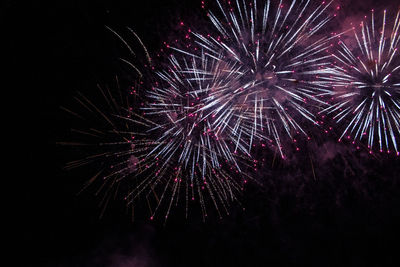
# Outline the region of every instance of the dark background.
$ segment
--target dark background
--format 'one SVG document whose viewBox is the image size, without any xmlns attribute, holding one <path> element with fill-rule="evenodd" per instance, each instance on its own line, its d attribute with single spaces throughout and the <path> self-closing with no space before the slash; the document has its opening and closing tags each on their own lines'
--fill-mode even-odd
<svg viewBox="0 0 400 267">
<path fill-rule="evenodd" d="M 18 256 L 14 258 L 15 266 L 252 266 L 291 266 L 296 265 L 323 266 L 398 266 L 400 208 L 399 161 L 392 158 L 373 158 L 347 150 L 333 155 L 327 162 L 321 160 L 316 179 L 311 179 L 309 167 L 285 166 L 264 173 L 268 180 L 262 189 L 250 188 L 243 201 L 247 211 L 233 207 L 231 215 L 220 220 L 215 216 L 204 223 L 195 216 L 189 219 L 171 218 L 165 226 L 162 221 L 151 222 L 139 217 L 133 224 L 121 203 L 114 203 L 103 218 L 99 219 L 98 199 L 90 194 L 76 195 L 86 177 L 84 171 L 66 172 L 63 167 L 68 158 L 62 149 L 54 144 L 65 139 L 72 122 L 58 107 L 68 105 L 77 90 L 89 93 L 99 84 L 108 84 L 121 69 L 116 58 L 126 52 L 104 26 L 108 25 L 120 33 L 128 25 L 135 30 L 152 52 L 161 49 L 163 40 L 173 40 L 180 20 L 204 27 L 200 1 L 157 0 L 137 1 L 102 1 L 90 3 L 85 1 L 21 2 L 4 1 L 1 9 L 3 25 L 7 25 L 6 34 L 7 53 L 13 58 L 10 68 L 16 75 L 10 76 L 15 86 L 15 106 L 10 112 L 18 117 L 11 124 L 22 146 L 16 150 L 18 164 L 12 174 L 16 182 L 18 205 L 14 208 L 18 215 L 17 230 Z M 342 17 L 365 15 L 372 6 L 377 10 L 384 6 L 396 7 L 394 1 L 383 1 L 372 5 L 360 0 L 345 4 Z M 340 151 L 336 146 L 332 150 Z M 348 164 L 354 160 L 357 164 Z"/>
</svg>

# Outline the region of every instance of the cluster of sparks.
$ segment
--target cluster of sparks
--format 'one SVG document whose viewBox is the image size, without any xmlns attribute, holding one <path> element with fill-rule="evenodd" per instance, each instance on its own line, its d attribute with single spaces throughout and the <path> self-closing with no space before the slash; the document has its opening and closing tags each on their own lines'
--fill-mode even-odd
<svg viewBox="0 0 400 267">
<path fill-rule="evenodd" d="M 398 12 L 392 24 L 387 25 L 386 11 L 384 11 L 382 20 L 377 22 L 372 11 L 371 22 L 362 21 L 359 28 L 353 28 L 354 38 L 350 44 L 357 44 L 353 47 L 343 41 L 339 41 L 339 47 L 333 55 L 335 62 L 334 67 L 328 70 L 329 76 L 328 80 L 333 89 L 331 93 L 334 99 L 334 103 L 323 111 L 329 114 L 335 114 L 333 118 L 339 123 L 346 126 L 339 140 L 343 138 L 354 139 L 353 143 L 366 137 L 371 154 L 376 148 L 381 152 L 394 152 L 399 155 L 398 141 L 400 132 L 400 58 L 398 49 L 400 45 L 400 20 Z"/>
<path fill-rule="evenodd" d="M 268 138 L 272 139 L 283 158 L 282 134 L 287 134 L 292 141 L 295 134 L 308 135 L 303 125 L 305 120 L 313 124 L 317 124 L 312 108 L 308 101 L 318 104 L 317 97 L 324 92 L 324 85 L 314 78 L 322 68 L 329 64 L 326 59 L 330 57 L 323 52 L 329 48 L 329 38 L 316 36 L 319 31 L 332 18 L 324 13 L 330 4 L 323 3 L 313 9 L 310 1 L 294 1 L 288 6 L 283 5 L 282 1 L 276 6 L 270 1 L 265 1 L 261 7 L 255 0 L 248 5 L 244 2 L 235 1 L 235 5 L 228 5 L 224 7 L 216 0 L 220 9 L 221 19 L 210 11 L 209 16 L 214 26 L 222 37 L 215 38 L 211 37 L 207 38 L 195 33 L 197 44 L 211 57 L 233 66 L 232 71 L 238 71 L 242 73 L 234 85 L 240 89 L 223 92 L 223 97 L 214 97 L 205 105 L 212 106 L 227 106 L 227 111 L 220 115 L 217 113 L 218 119 L 223 120 L 223 124 L 233 125 L 231 135 L 241 139 L 247 140 L 249 151 L 255 138 L 262 139 Z"/>
<path fill-rule="evenodd" d="M 187 59 L 183 58 L 181 62 L 173 56 L 170 57 L 170 67 L 164 71 L 160 71 L 156 73 L 159 79 L 147 94 L 148 105 L 142 109 L 151 124 L 146 132 L 149 136 L 156 137 L 155 143 L 144 159 L 150 162 L 157 161 L 156 175 L 150 175 L 146 187 L 153 187 L 158 181 L 160 175 L 168 180 L 165 188 L 172 184 L 172 195 L 167 215 L 174 199 L 179 190 L 185 189 L 186 204 L 188 200 L 194 200 L 196 195 L 200 202 L 204 217 L 207 215 L 205 203 L 202 191 L 207 190 L 218 212 L 221 205 L 226 209 L 230 201 L 236 200 L 236 193 L 240 192 L 243 184 L 250 178 L 246 172 L 242 172 L 242 167 L 247 168 L 251 166 L 238 155 L 232 152 L 232 146 L 227 137 L 223 135 L 225 126 L 217 125 L 214 119 L 217 111 L 208 109 L 202 101 L 210 90 L 223 90 L 230 86 L 232 72 L 221 67 L 219 61 L 207 58 L 203 55 L 199 61 L 194 56 Z M 241 179 L 232 179 L 233 174 L 239 175 Z M 193 192 L 197 189 L 197 193 Z"/>
<path fill-rule="evenodd" d="M 288 5 L 267 0 L 261 2 L 240 0 L 225 3 L 215 0 L 219 13 L 208 12 L 208 16 L 215 30 L 216 35 L 192 32 L 195 51 L 173 48 L 176 54 L 171 54 L 164 69 L 153 72 L 151 85 L 141 85 L 144 89 L 139 112 L 128 106 L 117 108 L 113 97 L 106 98 L 119 112 L 111 117 L 120 119 L 119 127 L 99 108 L 94 108 L 111 126 L 111 133 L 121 140 L 101 143 L 111 151 L 75 162 L 72 166 L 90 163 L 95 158 L 101 158 L 112 165 L 103 177 L 105 182 L 117 188 L 120 181 L 135 177 L 125 198 L 132 207 L 141 196 L 146 196 L 152 220 L 165 201 L 167 209 L 165 217 L 169 216 L 171 208 L 183 196 L 186 203 L 186 216 L 190 201 L 199 200 L 204 219 L 207 215 L 205 192 L 221 216 L 220 206 L 228 213 L 229 202 L 238 200 L 236 196 L 251 177 L 249 170 L 257 171 L 257 161 L 252 156 L 252 148 L 258 143 L 272 148 L 284 158 L 284 140 L 296 141 L 295 136 L 300 134 L 308 138 L 310 129 L 307 125 L 318 125 L 317 113 L 335 114 L 336 121 L 345 125 L 345 129 L 340 139 L 353 133 L 355 139 L 368 135 L 368 145 L 372 148 L 377 140 L 380 151 L 393 149 L 399 154 L 397 142 L 400 131 L 400 59 L 398 55 L 400 18 L 398 13 L 389 34 L 386 25 L 386 11 L 381 26 L 377 25 L 373 16 L 371 24 L 361 23 L 361 37 L 354 28 L 354 36 L 357 46 L 352 47 L 340 41 L 336 52 L 331 54 L 327 52 L 332 46 L 332 41 L 339 37 L 325 34 L 323 28 L 334 17 L 327 14 L 332 4 L 323 2 L 315 7 L 314 1 L 293 1 Z M 337 102 L 331 103 L 320 100 L 327 95 Z M 134 65 L 130 64 L 141 77 L 145 75 Z M 145 47 L 148 64 L 153 64 Z M 150 204 L 151 197 L 156 200 L 155 207 Z M 85 98 L 86 106 L 95 106 Z M 102 175 L 98 173 L 91 181 Z"/>
</svg>

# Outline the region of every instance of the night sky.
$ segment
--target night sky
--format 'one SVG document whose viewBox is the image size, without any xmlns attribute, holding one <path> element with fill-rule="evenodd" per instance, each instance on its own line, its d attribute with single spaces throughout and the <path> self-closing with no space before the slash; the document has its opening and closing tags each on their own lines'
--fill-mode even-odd
<svg viewBox="0 0 400 267">
<path fill-rule="evenodd" d="M 250 185 L 241 199 L 243 206 L 232 205 L 230 215 L 220 219 L 212 213 L 204 223 L 199 214 L 192 214 L 187 220 L 178 214 L 170 218 L 165 225 L 163 220 L 150 222 L 147 214 L 137 214 L 133 223 L 123 203 L 116 201 L 106 210 L 104 217 L 100 218 L 99 200 L 91 190 L 77 195 L 89 174 L 85 169 L 67 171 L 63 168 L 68 160 L 72 160 L 75 153 L 55 144 L 67 139 L 74 122 L 59 106 L 69 106 L 78 90 L 88 95 L 97 90 L 96 85 L 113 84 L 116 75 L 129 79 L 129 74 L 117 58 L 127 52 L 120 43 L 104 26 L 109 26 L 118 32 L 125 32 L 127 26 L 135 30 L 151 52 L 160 50 L 163 41 L 175 39 L 180 34 L 178 25 L 181 21 L 203 30 L 208 24 L 199 1 L 157 0 L 136 1 L 104 0 L 90 2 L 61 0 L 52 2 L 16 3 L 7 0 L 2 4 L 2 17 L 7 28 L 7 44 L 12 58 L 13 84 L 17 85 L 14 112 L 16 116 L 11 128 L 18 132 L 18 139 L 23 141 L 17 152 L 18 163 L 11 176 L 17 183 L 18 204 L 14 209 L 18 214 L 18 256 L 14 260 L 15 266 L 140 266 L 399 266 L 400 210 L 400 172 L 399 159 L 394 156 L 371 156 L 363 152 L 357 152 L 348 144 L 337 144 L 334 136 L 328 136 L 324 144 L 325 149 L 314 155 L 315 173 L 310 168 L 309 158 L 303 155 L 277 164 L 272 168 L 266 166 L 261 169 L 257 178 L 264 186 Z M 397 8 L 396 0 L 387 0 L 378 2 L 357 0 L 342 6 L 341 20 L 366 14 L 373 7 L 378 14 L 384 7 Z M 269 161 L 271 156 L 266 152 L 264 156 Z"/>
</svg>

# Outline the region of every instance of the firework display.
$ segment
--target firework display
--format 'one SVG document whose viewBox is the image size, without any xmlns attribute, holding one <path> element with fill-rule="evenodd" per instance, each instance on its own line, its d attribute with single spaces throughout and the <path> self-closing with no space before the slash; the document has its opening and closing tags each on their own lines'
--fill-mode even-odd
<svg viewBox="0 0 400 267">
<path fill-rule="evenodd" d="M 147 92 L 148 105 L 142 108 L 146 121 L 150 123 L 146 134 L 155 139 L 152 145 L 145 145 L 148 150 L 143 158 L 148 164 L 148 168 L 153 168 L 153 173 L 145 178 L 139 187 L 133 191 L 127 199 L 131 200 L 131 196 L 146 187 L 154 189 L 161 180 L 165 180 L 162 186 L 172 188 L 172 194 L 169 199 L 169 205 L 167 216 L 172 203 L 178 197 L 180 189 L 184 191 L 183 195 L 186 201 L 199 199 L 204 216 L 206 213 L 203 191 L 207 192 L 218 211 L 221 204 L 225 209 L 229 202 L 236 199 L 236 193 L 241 191 L 242 186 L 250 177 L 246 172 L 242 172 L 240 164 L 246 161 L 237 155 L 236 150 L 227 137 L 223 135 L 224 131 L 213 127 L 215 110 L 204 106 L 202 100 L 207 97 L 210 90 L 220 90 L 231 86 L 233 71 L 226 66 L 222 66 L 219 61 L 207 58 L 203 54 L 199 59 L 195 57 L 185 58 L 169 57 L 170 63 L 168 69 L 156 73 L 158 78 L 151 90 Z M 244 164 L 245 169 L 250 166 L 248 164 Z"/>
<path fill-rule="evenodd" d="M 84 145 L 94 150 L 81 160 L 71 162 L 67 167 L 73 168 L 85 165 L 94 166 L 95 173 L 87 185 L 102 179 L 100 191 L 105 191 L 104 204 L 120 193 L 131 208 L 139 202 L 146 202 L 152 220 L 160 214 L 167 219 L 173 206 L 184 202 L 186 217 L 192 202 L 199 205 L 204 219 L 209 205 L 214 207 L 219 215 L 230 213 L 228 207 L 232 201 L 237 201 L 247 181 L 259 182 L 252 176 L 260 159 L 253 150 L 257 143 L 285 159 L 286 140 L 295 143 L 297 134 L 309 138 L 309 134 L 320 131 L 318 114 L 332 116 L 343 129 L 340 138 L 367 139 L 371 152 L 376 146 L 380 150 L 399 154 L 400 122 L 400 59 L 398 52 L 400 41 L 400 17 L 399 13 L 387 24 L 386 10 L 381 19 L 376 20 L 373 12 L 371 21 L 361 23 L 360 28 L 354 28 L 352 39 L 339 41 L 336 51 L 332 42 L 344 35 L 327 33 L 326 26 L 335 16 L 331 9 L 340 9 L 331 2 L 302 1 L 242 0 L 228 1 L 214 0 L 216 9 L 208 11 L 212 32 L 192 31 L 189 40 L 192 44 L 185 48 L 168 46 L 168 53 L 157 67 L 149 52 L 135 32 L 129 29 L 143 49 L 146 63 L 141 66 L 126 59 L 121 60 L 132 68 L 135 78 L 130 84 L 129 91 L 104 89 L 99 86 L 103 102 L 96 103 L 82 95 L 76 98 L 81 108 L 100 121 L 100 127 L 85 125 L 87 129 L 76 131 L 88 140 Z M 109 28 L 133 54 L 133 49 L 117 32 Z M 85 116 L 66 109 L 71 114 L 81 119 Z M 331 97 L 331 101 L 326 101 L 324 97 Z"/>
<path fill-rule="evenodd" d="M 219 9 L 218 15 L 210 11 L 209 18 L 220 36 L 215 38 L 211 36 L 207 37 L 195 32 L 196 42 L 210 57 L 215 58 L 236 67 L 232 70 L 241 72 L 241 76 L 237 81 L 238 85 L 220 94 L 206 100 L 206 105 L 211 107 L 226 106 L 224 112 L 216 111 L 218 124 L 230 125 L 230 134 L 238 139 L 246 140 L 248 152 L 255 139 L 271 138 L 283 157 L 282 135 L 287 135 L 292 141 L 295 134 L 302 134 L 307 136 L 306 121 L 312 124 L 317 123 L 312 106 L 321 104 L 317 97 L 326 92 L 326 88 L 316 77 L 324 67 L 330 63 L 326 60 L 330 57 L 323 52 L 329 47 L 330 38 L 318 35 L 323 27 L 333 17 L 326 12 L 331 4 L 323 2 L 315 7 L 315 3 L 308 1 L 293 1 L 287 5 L 282 2 L 266 1 L 254 1 L 249 2 L 235 1 L 235 4 L 217 2 Z"/>
<path fill-rule="evenodd" d="M 326 79 L 333 88 L 332 95 L 334 99 L 334 103 L 323 111 L 329 114 L 334 114 L 334 118 L 338 124 L 345 125 L 339 140 L 346 138 L 356 140 L 366 139 L 371 153 L 375 150 L 389 153 L 394 151 L 399 156 L 400 114 L 400 58 L 399 54 L 400 38 L 399 30 L 400 24 L 399 11 L 392 21 L 386 17 L 388 12 L 384 11 L 380 19 L 376 19 L 372 10 L 371 20 L 361 22 L 359 26 L 353 29 L 354 35 L 349 43 L 339 40 L 339 49 L 332 54 L 335 60 L 334 67 L 327 70 L 329 77 Z"/>
<path fill-rule="evenodd" d="M 97 178 L 102 178 L 103 182 L 101 188 L 105 190 L 105 206 L 116 191 L 124 192 L 124 197 L 128 204 L 134 206 L 137 200 L 144 197 L 147 201 L 152 220 L 161 207 L 166 208 L 165 219 L 169 215 L 172 205 L 183 199 L 187 216 L 190 202 L 199 202 L 203 216 L 207 216 L 206 203 L 210 200 L 221 215 L 221 206 L 227 214 L 230 202 L 238 200 L 237 195 L 241 193 L 243 186 L 252 177 L 246 172 L 257 165 L 253 161 L 250 166 L 250 155 L 238 155 L 237 146 L 233 144 L 228 137 L 223 135 L 223 130 L 216 132 L 212 126 L 214 117 L 213 110 L 206 108 L 200 100 L 207 96 L 210 90 L 221 90 L 231 86 L 233 71 L 227 66 L 221 66 L 221 62 L 203 55 L 199 58 L 171 56 L 168 69 L 154 73 L 153 85 L 142 97 L 136 96 L 138 88 L 143 86 L 141 82 L 132 87 L 128 96 L 124 97 L 120 90 L 113 92 L 108 88 L 100 90 L 103 100 L 110 108 L 103 109 L 82 95 L 77 99 L 79 104 L 87 109 L 99 119 L 99 124 L 79 133 L 88 134 L 95 134 L 98 146 L 91 144 L 97 151 L 82 160 L 70 162 L 69 168 L 101 162 L 102 168 L 87 184 L 92 184 Z M 140 97 L 139 101 L 128 101 L 135 97 Z"/>
</svg>

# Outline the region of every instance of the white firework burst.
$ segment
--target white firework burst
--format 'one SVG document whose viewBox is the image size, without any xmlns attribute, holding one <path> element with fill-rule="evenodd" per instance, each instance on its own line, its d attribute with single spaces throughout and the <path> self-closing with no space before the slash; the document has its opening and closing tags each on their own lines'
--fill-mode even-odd
<svg viewBox="0 0 400 267">
<path fill-rule="evenodd" d="M 233 75 L 241 75 L 228 66 L 222 66 L 220 61 L 207 57 L 203 53 L 201 57 L 179 58 L 172 55 L 169 59 L 170 63 L 166 70 L 157 73 L 160 79 L 147 94 L 148 104 L 142 108 L 146 121 L 141 120 L 148 128 L 145 133 L 154 140 L 151 146 L 146 145 L 146 155 L 143 160 L 152 164 L 151 172 L 129 196 L 130 201 L 136 198 L 144 188 L 153 188 L 159 184 L 165 188 L 172 187 L 172 194 L 169 199 L 168 215 L 172 204 L 178 197 L 180 189 L 185 191 L 186 200 L 198 198 L 203 210 L 203 215 L 206 215 L 204 192 L 207 192 L 218 211 L 221 204 L 225 209 L 231 200 L 237 200 L 236 194 L 240 192 L 243 184 L 251 177 L 240 168 L 248 168 L 245 157 L 237 155 L 236 150 L 241 144 L 234 146 L 224 130 L 225 125 L 218 125 L 215 120 L 215 113 L 220 111 L 204 106 L 204 100 L 210 97 L 210 92 L 223 90 L 231 85 L 236 79 Z M 225 109 L 222 105 L 219 109 Z"/>
<path fill-rule="evenodd" d="M 277 146 L 283 157 L 282 142 L 283 135 L 288 136 L 293 139 L 296 134 L 308 135 L 303 122 L 307 121 L 316 124 L 315 113 L 308 100 L 314 100 L 313 104 L 319 105 L 323 103 L 316 97 L 329 93 L 329 87 L 317 78 L 321 71 L 329 65 L 329 56 L 324 52 L 329 48 L 331 37 L 320 37 L 316 34 L 326 25 L 331 18 L 326 11 L 330 5 L 323 3 L 314 8 L 311 1 L 299 1 L 293 0 L 287 7 L 281 0 L 278 4 L 273 1 L 264 1 L 260 5 L 256 0 L 249 2 L 236 0 L 234 4 L 223 4 L 217 0 L 219 11 L 218 16 L 210 11 L 209 16 L 220 37 L 205 36 L 194 32 L 196 42 L 205 51 L 206 55 L 227 65 L 232 66 L 232 70 L 240 73 L 233 88 L 219 95 L 214 95 L 206 100 L 205 106 L 223 106 L 227 108 L 215 113 L 222 125 L 230 125 L 231 135 L 235 140 L 240 139 L 245 140 L 248 153 L 255 139 L 271 138 Z"/>
<path fill-rule="evenodd" d="M 390 25 L 385 10 L 381 19 L 376 21 L 373 10 L 370 22 L 362 21 L 359 27 L 353 27 L 354 37 L 349 40 L 339 41 L 339 47 L 332 55 L 335 60 L 334 68 L 327 70 L 327 82 L 335 88 L 332 93 L 334 104 L 323 111 L 329 114 L 335 114 L 334 118 L 338 123 L 345 126 L 339 140 L 346 138 L 356 140 L 367 139 L 367 143 L 371 153 L 375 150 L 389 153 L 393 151 L 399 156 L 400 114 L 400 57 L 399 53 L 400 39 L 399 29 L 400 25 L 399 11 Z"/>
</svg>

